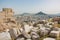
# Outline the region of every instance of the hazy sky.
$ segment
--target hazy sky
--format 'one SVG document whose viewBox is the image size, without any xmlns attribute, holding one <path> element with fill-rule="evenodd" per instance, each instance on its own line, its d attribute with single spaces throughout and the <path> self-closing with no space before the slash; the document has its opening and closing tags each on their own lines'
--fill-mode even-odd
<svg viewBox="0 0 60 40">
<path fill-rule="evenodd" d="M 21 13 L 36 13 L 40 11 L 42 11 L 48 14 L 60 13 L 60 0 L 0 0 L 0 10 L 3 8 L 12 8 L 14 10 L 16 14 Z"/>
</svg>

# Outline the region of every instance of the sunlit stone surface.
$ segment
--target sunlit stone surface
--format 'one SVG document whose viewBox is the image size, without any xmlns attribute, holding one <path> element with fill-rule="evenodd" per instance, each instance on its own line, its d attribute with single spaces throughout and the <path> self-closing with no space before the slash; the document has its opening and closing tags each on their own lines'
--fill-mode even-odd
<svg viewBox="0 0 60 40">
<path fill-rule="evenodd" d="M 0 40 L 11 40 L 11 38 L 9 32 L 4 32 L 0 33 Z"/>
<path fill-rule="evenodd" d="M 45 38 L 42 40 L 56 40 L 53 38 Z"/>
</svg>

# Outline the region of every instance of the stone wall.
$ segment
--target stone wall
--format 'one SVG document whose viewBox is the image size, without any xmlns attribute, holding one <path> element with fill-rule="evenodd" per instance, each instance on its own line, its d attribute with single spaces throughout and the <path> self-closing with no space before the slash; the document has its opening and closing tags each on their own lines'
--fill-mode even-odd
<svg viewBox="0 0 60 40">
<path fill-rule="evenodd" d="M 3 30 L 9 29 L 15 27 L 17 27 L 17 22 L 13 16 L 14 14 L 13 10 L 10 8 L 3 8 L 1 12 L 0 10 L 0 28 L 1 26 L 0 31 L 5 31 Z"/>
</svg>

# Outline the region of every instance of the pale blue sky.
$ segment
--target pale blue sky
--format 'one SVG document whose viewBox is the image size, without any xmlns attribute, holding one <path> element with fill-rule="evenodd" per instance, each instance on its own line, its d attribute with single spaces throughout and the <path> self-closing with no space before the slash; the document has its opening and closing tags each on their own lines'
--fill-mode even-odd
<svg viewBox="0 0 60 40">
<path fill-rule="evenodd" d="M 42 11 L 48 14 L 51 14 L 60 13 L 60 0 L 0 0 L 0 10 L 3 8 L 12 8 L 14 10 L 15 14 L 22 13 L 38 13 L 36 12 Z"/>
</svg>

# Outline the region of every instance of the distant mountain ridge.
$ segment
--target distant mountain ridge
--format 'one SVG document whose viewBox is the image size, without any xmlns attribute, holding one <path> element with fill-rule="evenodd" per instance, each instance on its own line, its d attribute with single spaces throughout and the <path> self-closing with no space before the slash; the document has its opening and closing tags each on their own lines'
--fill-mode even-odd
<svg viewBox="0 0 60 40">
<path fill-rule="evenodd" d="M 47 17 L 45 16 L 51 17 L 60 16 L 60 13 L 56 14 L 45 14 L 45 13 L 41 11 L 35 14 L 34 14 L 30 13 L 32 14 L 28 13 L 18 14 L 14 16 L 43 16 Z"/>
<path fill-rule="evenodd" d="M 19 15 L 24 16 L 35 15 L 48 15 L 43 12 L 41 11 L 35 14 L 30 13 L 32 14 L 29 13 L 25 13 Z"/>
<path fill-rule="evenodd" d="M 28 13 L 25 13 L 21 14 L 21 16 L 27 16 L 31 14 Z"/>
<path fill-rule="evenodd" d="M 42 12 L 39 12 L 34 15 L 48 15 Z"/>
</svg>

